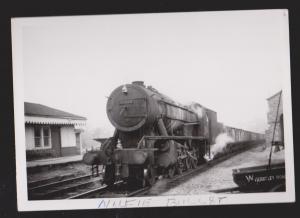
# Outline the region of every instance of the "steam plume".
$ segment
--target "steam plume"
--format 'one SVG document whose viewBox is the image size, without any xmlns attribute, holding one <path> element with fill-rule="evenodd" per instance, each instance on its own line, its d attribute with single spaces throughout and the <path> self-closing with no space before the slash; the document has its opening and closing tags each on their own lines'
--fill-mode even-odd
<svg viewBox="0 0 300 218">
<path fill-rule="evenodd" d="M 216 138 L 216 143 L 212 145 L 210 150 L 211 152 L 210 156 L 209 158 L 209 154 L 205 154 L 204 158 L 208 161 L 213 160 L 216 155 L 221 154 L 225 151 L 227 144 L 230 143 L 234 142 L 234 140 L 229 136 L 225 133 L 220 133 Z"/>
</svg>

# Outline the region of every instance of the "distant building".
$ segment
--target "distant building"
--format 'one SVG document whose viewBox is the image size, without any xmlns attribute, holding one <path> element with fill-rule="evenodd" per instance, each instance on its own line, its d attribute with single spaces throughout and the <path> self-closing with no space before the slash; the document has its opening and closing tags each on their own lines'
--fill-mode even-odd
<svg viewBox="0 0 300 218">
<path fill-rule="evenodd" d="M 274 142 L 279 145 L 284 145 L 284 133 L 283 112 L 283 106 L 281 91 L 280 91 L 267 99 L 268 103 L 269 110 L 267 116 L 268 125 L 269 125 L 267 130 L 266 131 L 266 142 L 268 146 L 270 146 L 272 142 L 273 134 L 274 132 Z M 277 109 L 278 111 L 278 116 L 277 113 Z M 277 117 L 277 122 L 276 119 L 276 115 Z M 275 126 L 275 122 L 276 124 L 276 129 Z"/>
<path fill-rule="evenodd" d="M 39 104 L 25 102 L 24 106 L 25 110 L 25 125 L 26 147 L 26 154 L 27 160 L 54 157 L 58 157 L 76 155 L 81 154 L 82 148 L 81 132 L 84 130 L 86 123 L 86 118 L 46 106 Z"/>
</svg>

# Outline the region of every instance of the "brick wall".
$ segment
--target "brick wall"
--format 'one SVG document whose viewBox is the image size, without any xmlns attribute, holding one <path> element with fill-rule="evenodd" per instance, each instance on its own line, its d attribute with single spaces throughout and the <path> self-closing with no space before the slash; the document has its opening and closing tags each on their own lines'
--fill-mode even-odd
<svg viewBox="0 0 300 218">
<path fill-rule="evenodd" d="M 279 100 L 280 100 L 280 104 L 279 107 L 277 120 L 275 133 L 274 136 L 274 141 L 282 141 L 281 128 L 280 117 L 283 113 L 282 101 L 282 97 L 280 98 L 280 92 L 276 94 L 268 99 L 268 104 L 269 110 L 267 116 L 268 125 L 268 129 L 266 131 L 266 142 L 269 147 L 271 144 L 272 139 L 274 130 L 275 123 L 277 111 Z"/>
<path fill-rule="evenodd" d="M 54 149 L 39 149 L 35 150 L 26 150 L 26 160 L 29 161 L 37 159 L 50 158 L 56 157 Z"/>
<path fill-rule="evenodd" d="M 80 147 L 79 149 L 76 145 L 76 147 L 66 147 L 62 148 L 61 152 L 62 154 L 62 156 L 66 156 L 79 155 L 80 153 Z"/>
</svg>

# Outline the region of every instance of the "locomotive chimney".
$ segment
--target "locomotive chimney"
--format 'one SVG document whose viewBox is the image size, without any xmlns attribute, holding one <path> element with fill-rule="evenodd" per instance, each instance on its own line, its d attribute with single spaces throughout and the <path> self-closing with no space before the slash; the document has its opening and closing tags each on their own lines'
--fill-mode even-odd
<svg viewBox="0 0 300 218">
<path fill-rule="evenodd" d="M 145 87 L 144 82 L 145 81 L 133 81 L 132 84 L 137 85 L 144 87 Z"/>
</svg>

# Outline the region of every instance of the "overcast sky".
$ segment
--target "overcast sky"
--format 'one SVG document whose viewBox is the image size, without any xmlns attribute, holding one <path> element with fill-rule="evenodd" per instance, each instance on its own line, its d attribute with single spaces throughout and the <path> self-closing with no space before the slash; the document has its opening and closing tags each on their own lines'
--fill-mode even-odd
<svg viewBox="0 0 300 218">
<path fill-rule="evenodd" d="M 267 98 L 279 91 L 282 87 L 282 75 L 287 72 L 284 68 L 282 58 L 284 46 L 288 46 L 283 40 L 284 10 L 266 11 L 252 11 L 203 12 L 124 15 L 111 15 L 39 18 L 27 18 L 28 24 L 23 27 L 23 67 L 25 88 L 24 93 L 25 101 L 43 104 L 87 117 L 87 127 L 99 127 L 112 132 L 113 128 L 106 115 L 106 98 L 117 86 L 137 80 L 144 80 L 146 85 L 151 85 L 161 92 L 182 103 L 195 101 L 218 112 L 218 120 L 228 125 L 253 131 L 263 132 L 267 127 Z"/>
</svg>

